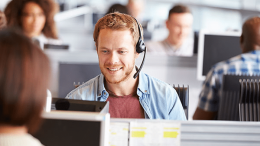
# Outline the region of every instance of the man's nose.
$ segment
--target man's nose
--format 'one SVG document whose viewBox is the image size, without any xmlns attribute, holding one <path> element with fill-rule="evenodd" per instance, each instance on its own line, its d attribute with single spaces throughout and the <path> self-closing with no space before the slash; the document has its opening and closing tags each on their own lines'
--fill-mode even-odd
<svg viewBox="0 0 260 146">
<path fill-rule="evenodd" d="M 113 52 L 112 52 L 109 57 L 109 60 L 110 64 L 115 64 L 119 63 L 119 57 L 117 53 Z"/>
</svg>

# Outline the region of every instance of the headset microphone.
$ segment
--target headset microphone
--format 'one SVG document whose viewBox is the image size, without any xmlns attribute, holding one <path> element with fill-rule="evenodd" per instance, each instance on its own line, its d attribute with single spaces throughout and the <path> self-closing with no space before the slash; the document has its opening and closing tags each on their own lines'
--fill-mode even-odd
<svg viewBox="0 0 260 146">
<path fill-rule="evenodd" d="M 137 77 L 141 70 L 143 66 L 145 59 L 146 51 L 146 47 L 144 41 L 142 39 L 142 32 L 141 32 L 139 24 L 137 20 L 135 19 L 137 18 L 132 17 L 134 18 L 137 24 L 139 33 L 139 37 L 138 41 L 136 45 L 136 52 L 138 53 L 142 53 L 144 50 L 144 54 L 142 62 L 140 67 L 134 75 L 133 78 L 135 79 Z"/>
</svg>

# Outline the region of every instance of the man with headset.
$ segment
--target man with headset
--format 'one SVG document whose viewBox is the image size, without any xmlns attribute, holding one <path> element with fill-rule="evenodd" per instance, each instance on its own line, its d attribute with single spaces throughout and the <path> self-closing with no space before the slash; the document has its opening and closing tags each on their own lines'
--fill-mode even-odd
<svg viewBox="0 0 260 146">
<path fill-rule="evenodd" d="M 144 59 L 139 70 L 135 66 L 135 60 L 142 52 L 146 53 L 146 48 L 142 39 L 142 33 L 141 28 L 135 18 L 129 15 L 116 12 L 108 14 L 99 20 L 95 26 L 94 33 L 93 35 L 99 60 L 99 64 L 102 74 L 101 74 L 85 83 L 69 93 L 66 98 L 71 99 L 77 99 L 97 101 L 109 101 L 109 111 L 112 118 L 136 118 L 159 119 L 186 120 L 183 108 L 176 92 L 173 87 L 140 71 L 143 65 Z"/>
</svg>

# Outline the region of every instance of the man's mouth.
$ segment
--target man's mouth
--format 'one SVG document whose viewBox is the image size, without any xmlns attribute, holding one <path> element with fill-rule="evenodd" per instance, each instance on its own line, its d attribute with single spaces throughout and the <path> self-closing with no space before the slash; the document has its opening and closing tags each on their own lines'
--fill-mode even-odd
<svg viewBox="0 0 260 146">
<path fill-rule="evenodd" d="M 114 72 L 119 70 L 123 68 L 124 67 L 119 67 L 121 68 L 106 68 L 110 71 L 113 71 Z"/>
</svg>

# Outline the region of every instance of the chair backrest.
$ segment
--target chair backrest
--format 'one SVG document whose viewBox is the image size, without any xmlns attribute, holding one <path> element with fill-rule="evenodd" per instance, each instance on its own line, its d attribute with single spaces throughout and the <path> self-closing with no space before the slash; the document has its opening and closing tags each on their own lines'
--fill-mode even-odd
<svg viewBox="0 0 260 146">
<path fill-rule="evenodd" d="M 239 109 L 239 113 L 240 121 L 260 121 L 260 95 L 260 84 L 259 79 L 254 79 L 249 80 L 242 79 L 244 80 L 240 80 L 240 90 Z"/>
<path fill-rule="evenodd" d="M 242 79 L 259 79 L 260 77 L 260 76 L 239 75 L 231 75 L 227 74 L 229 75 L 223 75 L 223 78 L 221 92 L 222 94 L 219 99 L 219 108 L 217 120 L 226 120 L 235 121 L 239 121 L 239 98 L 240 88 L 240 84 L 239 80 Z"/>
<path fill-rule="evenodd" d="M 176 91 L 182 104 L 187 120 L 188 120 L 188 116 L 189 102 L 189 86 L 185 87 L 184 88 L 184 84 L 182 87 L 178 85 L 178 86 L 173 85 L 173 87 Z"/>
</svg>

